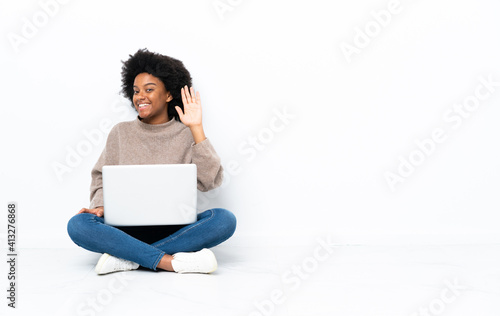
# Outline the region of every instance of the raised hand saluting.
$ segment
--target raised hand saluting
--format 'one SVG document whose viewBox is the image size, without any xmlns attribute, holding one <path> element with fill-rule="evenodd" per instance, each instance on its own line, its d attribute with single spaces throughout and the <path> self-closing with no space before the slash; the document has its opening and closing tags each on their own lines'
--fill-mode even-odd
<svg viewBox="0 0 500 316">
<path fill-rule="evenodd" d="M 182 100 L 184 107 L 184 113 L 179 106 L 175 107 L 179 115 L 181 122 L 185 125 L 189 127 L 200 126 L 202 125 L 202 116 L 201 101 L 199 92 L 196 92 L 196 96 L 193 86 L 189 90 L 187 85 L 181 89 L 181 94 Z"/>
<path fill-rule="evenodd" d="M 181 95 L 184 108 L 184 113 L 178 105 L 175 108 L 179 115 L 180 120 L 185 126 L 189 127 L 192 133 L 195 143 L 199 143 L 206 139 L 203 128 L 202 123 L 202 116 L 201 101 L 199 92 L 195 92 L 193 88 L 188 89 L 187 85 L 181 89 Z"/>
</svg>

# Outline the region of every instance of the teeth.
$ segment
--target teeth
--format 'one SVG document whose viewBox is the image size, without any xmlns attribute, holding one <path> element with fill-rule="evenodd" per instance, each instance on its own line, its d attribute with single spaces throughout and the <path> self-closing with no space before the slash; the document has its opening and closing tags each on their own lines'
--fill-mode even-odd
<svg viewBox="0 0 500 316">
<path fill-rule="evenodd" d="M 139 107 L 143 107 L 149 105 L 147 104 L 139 104 Z"/>
</svg>

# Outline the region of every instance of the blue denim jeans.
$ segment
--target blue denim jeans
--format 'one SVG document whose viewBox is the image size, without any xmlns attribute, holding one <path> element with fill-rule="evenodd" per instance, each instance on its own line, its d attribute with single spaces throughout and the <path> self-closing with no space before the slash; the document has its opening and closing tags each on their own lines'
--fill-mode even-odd
<svg viewBox="0 0 500 316">
<path fill-rule="evenodd" d="M 178 252 L 190 252 L 213 247 L 223 242 L 232 236 L 236 227 L 236 218 L 230 211 L 220 208 L 214 208 L 199 214 L 195 223 L 184 226 L 171 235 L 166 236 L 162 239 L 150 244 L 140 240 L 130 235 L 116 227 L 105 224 L 103 218 L 89 213 L 77 214 L 70 219 L 67 226 L 68 234 L 75 244 L 92 252 L 105 253 L 124 259 L 135 262 L 144 267 L 155 270 L 162 257 L 166 254 L 174 254 Z"/>
</svg>

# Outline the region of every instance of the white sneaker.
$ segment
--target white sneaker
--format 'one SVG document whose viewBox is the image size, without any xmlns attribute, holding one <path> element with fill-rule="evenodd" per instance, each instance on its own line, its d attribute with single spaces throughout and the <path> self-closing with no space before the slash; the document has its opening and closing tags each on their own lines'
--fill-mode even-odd
<svg viewBox="0 0 500 316">
<path fill-rule="evenodd" d="M 137 263 L 123 259 L 112 256 L 106 253 L 104 253 L 100 258 L 95 268 L 96 274 L 105 274 L 113 272 L 122 271 L 126 271 L 138 269 L 139 265 Z"/>
<path fill-rule="evenodd" d="M 173 255 L 173 259 L 171 262 L 173 268 L 175 272 L 180 273 L 211 273 L 217 269 L 217 262 L 215 256 L 211 250 L 205 248 L 199 251 L 188 253 L 184 252 L 180 252 Z"/>
</svg>

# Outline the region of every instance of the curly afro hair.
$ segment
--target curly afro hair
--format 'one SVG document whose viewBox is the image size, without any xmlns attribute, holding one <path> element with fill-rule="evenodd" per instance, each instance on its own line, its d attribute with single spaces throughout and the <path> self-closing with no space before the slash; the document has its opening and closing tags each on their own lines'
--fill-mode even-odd
<svg viewBox="0 0 500 316">
<path fill-rule="evenodd" d="M 122 92 L 128 99 L 132 101 L 132 107 L 135 109 L 133 102 L 134 91 L 133 87 L 136 76 L 142 73 L 147 73 L 156 77 L 162 81 L 166 89 L 171 95 L 173 99 L 169 102 L 167 111 L 170 118 L 180 121 L 179 116 L 174 106 L 178 106 L 184 111 L 181 95 L 181 88 L 187 85 L 189 88 L 192 84 L 192 79 L 189 72 L 184 66 L 182 62 L 171 57 L 151 52 L 145 48 L 139 50 L 126 61 L 122 61 L 123 63 L 121 75 L 122 75 Z"/>
</svg>

